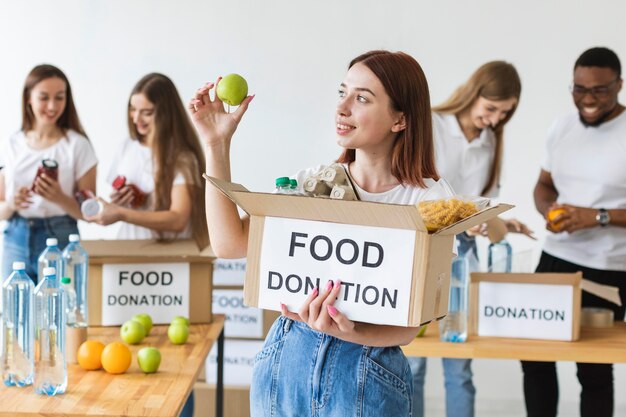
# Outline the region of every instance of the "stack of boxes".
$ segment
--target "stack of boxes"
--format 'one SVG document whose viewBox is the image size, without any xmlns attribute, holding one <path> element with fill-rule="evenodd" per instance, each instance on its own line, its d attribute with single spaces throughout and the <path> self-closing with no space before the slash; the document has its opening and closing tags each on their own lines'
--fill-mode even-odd
<svg viewBox="0 0 626 417">
<path fill-rule="evenodd" d="M 226 315 L 224 354 L 224 415 L 231 417 L 249 417 L 249 392 L 255 355 L 261 350 L 264 339 L 272 324 L 279 315 L 278 312 L 259 309 L 245 306 L 243 300 L 243 286 L 245 278 L 246 258 L 234 260 L 217 259 L 214 264 L 213 277 L 212 309 L 214 314 L 222 314 Z M 195 386 L 195 417 L 214 417 L 215 407 L 216 361 L 217 353 L 216 344 L 208 355 L 206 366 Z"/>
</svg>

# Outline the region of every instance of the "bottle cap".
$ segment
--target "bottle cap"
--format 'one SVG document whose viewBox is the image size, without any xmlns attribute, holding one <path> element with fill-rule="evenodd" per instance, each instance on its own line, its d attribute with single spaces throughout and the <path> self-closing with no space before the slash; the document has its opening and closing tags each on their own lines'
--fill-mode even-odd
<svg viewBox="0 0 626 417">
<path fill-rule="evenodd" d="M 96 199 L 92 198 L 84 201 L 81 206 L 81 211 L 84 217 L 89 217 L 97 215 L 100 213 L 103 207 L 101 202 Z"/>
<path fill-rule="evenodd" d="M 290 185 L 293 187 L 297 187 L 298 185 L 297 180 L 293 179 L 290 179 Z"/>
<path fill-rule="evenodd" d="M 55 238 L 47 238 L 46 241 L 46 245 L 49 246 L 57 246 L 58 244 L 58 240 Z"/>
<path fill-rule="evenodd" d="M 289 186 L 290 184 L 290 179 L 287 177 L 280 177 L 275 180 L 276 187 L 277 186 Z"/>
<path fill-rule="evenodd" d="M 61 279 L 61 283 L 64 284 L 70 284 L 71 282 L 71 278 L 67 277 L 64 277 Z"/>
<path fill-rule="evenodd" d="M 46 267 L 44 268 L 43 269 L 43 273 L 44 277 L 48 276 L 52 276 L 56 275 L 56 269 L 53 267 Z"/>
<path fill-rule="evenodd" d="M 114 180 L 112 184 L 112 186 L 114 189 L 119 191 L 125 185 L 126 181 L 126 177 L 122 175 L 118 175 Z"/>
<path fill-rule="evenodd" d="M 43 166 L 48 169 L 58 169 L 58 164 L 56 160 L 52 159 L 43 159 L 42 162 L 42 166 Z"/>
<path fill-rule="evenodd" d="M 70 234 L 69 237 L 69 242 L 79 242 L 80 240 L 80 236 L 77 234 Z"/>
<path fill-rule="evenodd" d="M 13 270 L 24 270 L 25 268 L 25 262 L 21 262 L 18 261 L 14 262 L 13 262 L 12 266 Z"/>
</svg>

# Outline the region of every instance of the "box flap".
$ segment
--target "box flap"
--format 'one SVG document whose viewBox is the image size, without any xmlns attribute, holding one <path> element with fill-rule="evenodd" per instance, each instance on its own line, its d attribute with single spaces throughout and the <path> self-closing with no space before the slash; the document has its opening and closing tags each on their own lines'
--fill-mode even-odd
<svg viewBox="0 0 626 417">
<path fill-rule="evenodd" d="M 567 285 L 580 286 L 582 279 L 582 272 L 577 272 L 575 273 L 471 273 L 471 283 L 486 282 L 512 283 L 535 284 Z"/>
<path fill-rule="evenodd" d="M 583 290 L 588 292 L 613 303 L 619 306 L 623 306 L 621 300 L 619 293 L 619 288 L 617 287 L 599 284 L 595 282 L 586 279 L 582 279 L 582 286 L 581 284 Z"/>
<path fill-rule="evenodd" d="M 207 176 L 204 177 L 219 189 L 230 199 L 251 216 L 267 216 L 360 225 L 416 230 L 426 232 L 426 228 L 416 206 L 379 203 L 373 202 L 336 200 L 323 198 L 313 198 L 305 196 L 250 192 L 244 187 Z"/>
<path fill-rule="evenodd" d="M 80 242 L 88 253 L 91 259 L 106 258 L 216 258 L 210 247 L 207 247 L 200 252 L 194 240 L 178 240 L 170 242 L 159 242 L 155 240 L 84 240 Z"/>
<path fill-rule="evenodd" d="M 445 235 L 454 235 L 459 234 L 470 228 L 483 223 L 492 218 L 515 207 L 514 205 L 500 203 L 497 206 L 489 207 L 471 216 L 451 225 L 444 228 L 434 233 L 434 234 Z"/>
</svg>

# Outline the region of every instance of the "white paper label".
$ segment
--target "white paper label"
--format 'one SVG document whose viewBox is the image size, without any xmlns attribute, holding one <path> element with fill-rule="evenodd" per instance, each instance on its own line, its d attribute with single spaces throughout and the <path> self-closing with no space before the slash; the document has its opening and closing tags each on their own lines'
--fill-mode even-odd
<svg viewBox="0 0 626 417">
<path fill-rule="evenodd" d="M 573 300 L 573 287 L 569 285 L 558 285 L 511 283 L 479 282 L 479 302 L 478 335 L 504 337 L 534 339 L 561 340 L 565 341 L 572 340 Z"/>
<path fill-rule="evenodd" d="M 235 337 L 258 338 L 263 337 L 263 310 L 256 308 L 245 306 L 243 300 L 243 291 L 239 290 L 221 290 L 215 289 L 213 293 L 212 305 L 214 314 L 225 314 L 226 318 L 225 322 L 224 333 L 226 337 Z"/>
<path fill-rule="evenodd" d="M 246 267 L 246 258 L 242 258 L 240 259 L 215 259 L 213 266 L 213 286 L 244 286 Z"/>
<path fill-rule="evenodd" d="M 152 264 L 104 264 L 102 276 L 102 325 L 119 325 L 130 319 L 134 314 L 143 313 L 149 314 L 155 324 L 167 324 L 176 316 L 189 317 L 190 268 L 188 263 L 156 263 Z"/>
<path fill-rule="evenodd" d="M 255 356 L 263 348 L 263 341 L 224 340 L 224 385 L 231 386 L 249 386 L 251 382 Z M 217 376 L 217 367 L 216 363 L 217 357 L 217 343 L 215 343 L 208 355 L 205 368 L 206 372 L 206 381 L 210 384 L 216 384 Z"/>
<path fill-rule="evenodd" d="M 259 307 L 279 311 L 282 302 L 292 311 L 297 311 L 314 288 L 319 286 L 320 294 L 324 292 L 329 280 L 342 280 L 342 287 L 335 306 L 351 320 L 385 324 L 406 325 L 408 321 L 414 250 L 416 231 L 410 230 L 361 226 L 302 220 L 266 217 L 261 251 L 260 268 Z"/>
</svg>

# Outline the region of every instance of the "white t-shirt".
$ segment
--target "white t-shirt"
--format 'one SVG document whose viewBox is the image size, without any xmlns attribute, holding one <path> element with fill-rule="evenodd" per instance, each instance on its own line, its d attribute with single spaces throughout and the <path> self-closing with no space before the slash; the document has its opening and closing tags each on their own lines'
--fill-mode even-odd
<svg viewBox="0 0 626 417">
<path fill-rule="evenodd" d="M 483 195 L 482 191 L 487 184 L 495 154 L 495 148 L 496 140 L 495 135 L 491 128 L 486 128 L 481 131 L 479 137 L 469 142 L 463 133 L 455 115 L 433 112 L 432 115 L 436 165 L 439 175 L 447 181 L 458 194 L 477 196 Z M 499 194 L 499 188 L 496 183 L 484 196 L 494 198 Z"/>
<path fill-rule="evenodd" d="M 44 149 L 33 149 L 28 146 L 24 131 L 18 131 L 8 138 L 3 144 L 0 151 L 0 164 L 5 181 L 5 195 L 6 201 L 13 201 L 15 194 L 23 187 L 31 188 L 37 171 L 41 165 L 43 159 L 54 159 L 58 164 L 58 180 L 62 190 L 67 196 L 73 196 L 76 191 L 76 182 L 98 163 L 92 146 L 88 139 L 75 131 L 69 130 L 66 135 L 54 144 Z M 67 214 L 60 206 L 45 199 L 38 194 L 32 193 L 32 203 L 28 208 L 18 210 L 19 215 L 26 218 L 43 218 L 66 215 Z"/>
<path fill-rule="evenodd" d="M 146 201 L 138 210 L 153 211 L 154 207 L 155 174 L 151 148 L 131 138 L 126 138 L 119 146 L 109 170 L 106 181 L 111 185 L 114 179 L 119 175 L 125 176 L 127 184 L 133 184 L 148 195 Z M 158 232 L 148 228 L 120 221 L 120 225 L 117 235 L 117 239 L 155 239 L 159 237 Z M 188 238 L 192 236 L 190 223 L 182 233 L 176 234 L 167 232 L 162 234 L 165 238 Z M 173 186 L 187 184 L 183 173 L 177 172 L 174 179 Z"/>
<path fill-rule="evenodd" d="M 616 118 L 597 127 L 586 127 L 580 122 L 578 112 L 556 120 L 549 132 L 547 143 L 547 153 L 542 168 L 550 173 L 558 193 L 557 204 L 568 204 L 587 208 L 626 209 L 626 111 Z M 570 262 L 595 269 L 626 271 L 626 228 L 609 225 L 605 227 L 598 226 L 571 233 L 551 233 L 547 236 L 544 248 L 545 252 Z"/>
</svg>

